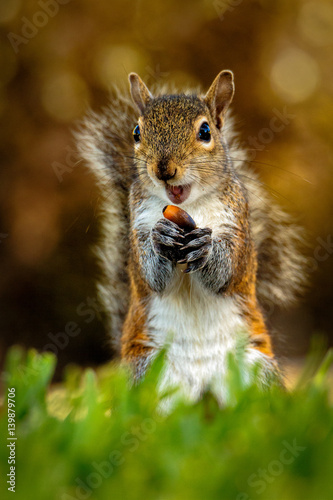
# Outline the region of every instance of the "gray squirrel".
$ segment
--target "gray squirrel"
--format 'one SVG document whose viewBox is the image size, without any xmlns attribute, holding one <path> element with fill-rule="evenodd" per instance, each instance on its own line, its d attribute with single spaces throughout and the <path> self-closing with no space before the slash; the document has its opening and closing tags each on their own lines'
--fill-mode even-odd
<svg viewBox="0 0 333 500">
<path fill-rule="evenodd" d="M 225 70 L 218 74 L 206 94 L 186 90 L 180 93 L 157 88 L 151 93 L 139 76 L 133 73 L 129 74 L 131 97 L 120 92 L 100 114 L 90 112 L 77 135 L 79 152 L 94 175 L 102 196 L 100 219 L 102 235 L 96 250 L 103 274 L 98 284 L 99 296 L 106 312 L 110 336 L 122 359 L 132 367 L 135 378 L 140 378 L 155 355 L 168 341 L 167 362 L 160 385 L 163 390 L 177 385 L 188 400 L 197 400 L 208 386 L 222 402 L 228 353 L 235 351 L 240 335 L 246 335 L 246 360 L 251 364 L 260 361 L 264 367 L 262 378 L 263 383 L 279 371 L 262 311 L 264 301 L 283 306 L 292 303 L 302 288 L 304 277 L 304 259 L 299 250 L 301 232 L 286 213 L 273 202 L 247 161 L 246 151 L 240 149 L 228 110 L 234 94 L 234 79 L 231 71 Z M 196 223 L 196 228 L 187 232 L 174 222 L 162 216 L 163 207 L 170 204 L 178 206 L 186 211 Z"/>
</svg>

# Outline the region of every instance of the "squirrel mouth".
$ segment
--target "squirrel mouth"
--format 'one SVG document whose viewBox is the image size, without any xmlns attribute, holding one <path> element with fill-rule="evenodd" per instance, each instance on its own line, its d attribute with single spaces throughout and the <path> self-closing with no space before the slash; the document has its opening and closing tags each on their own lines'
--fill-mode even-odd
<svg viewBox="0 0 333 500">
<path fill-rule="evenodd" d="M 190 194 L 191 188 L 191 186 L 189 185 L 176 186 L 167 184 L 166 187 L 166 192 L 168 197 L 172 203 L 176 204 L 180 204 L 186 200 Z"/>
</svg>

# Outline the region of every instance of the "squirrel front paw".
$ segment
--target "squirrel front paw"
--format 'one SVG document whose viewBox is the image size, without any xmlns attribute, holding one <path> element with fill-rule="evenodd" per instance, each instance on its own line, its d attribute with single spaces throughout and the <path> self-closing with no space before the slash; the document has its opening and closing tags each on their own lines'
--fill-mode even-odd
<svg viewBox="0 0 333 500">
<path fill-rule="evenodd" d="M 177 262 L 179 255 L 180 248 L 184 245 L 185 239 L 184 231 L 175 223 L 165 218 L 161 218 L 154 226 L 151 232 L 151 236 L 153 248 L 156 254 L 170 261 Z"/>
<path fill-rule="evenodd" d="M 176 262 L 181 263 L 188 263 L 187 267 L 184 271 L 184 273 L 191 273 L 202 269 L 206 264 L 212 249 L 212 230 L 209 228 L 198 228 L 186 234 L 185 239 L 185 245 L 180 250 L 180 259 Z"/>
</svg>

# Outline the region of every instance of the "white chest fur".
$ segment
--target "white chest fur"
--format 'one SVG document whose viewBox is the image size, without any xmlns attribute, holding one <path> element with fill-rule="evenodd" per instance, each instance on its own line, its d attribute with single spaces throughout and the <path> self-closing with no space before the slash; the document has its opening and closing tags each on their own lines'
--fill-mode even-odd
<svg viewBox="0 0 333 500">
<path fill-rule="evenodd" d="M 225 375 L 228 352 L 235 350 L 237 339 L 244 332 L 245 326 L 237 305 L 232 297 L 225 298 L 210 296 L 200 293 L 199 287 L 194 285 L 190 293 L 186 292 L 187 286 L 181 285 L 178 292 L 172 293 L 164 297 L 154 297 L 151 305 L 148 322 L 150 334 L 157 345 L 161 347 L 167 342 L 168 346 L 167 357 L 167 364 L 161 385 L 162 391 L 170 387 L 177 386 L 181 387 L 183 394 L 192 401 L 198 399 L 207 386 L 213 384 L 215 379 L 219 379 Z M 218 394 L 219 398 L 223 399 L 223 394 Z M 218 391 L 224 391 L 221 385 Z M 189 278 L 186 276 L 180 280 Z"/>
<path fill-rule="evenodd" d="M 178 265 L 173 281 L 167 292 L 161 295 L 154 295 L 149 306 L 147 322 L 149 335 L 154 345 L 160 348 L 168 344 L 167 363 L 160 385 L 161 391 L 174 386 L 179 386 L 184 396 L 191 400 L 196 400 L 209 385 L 221 402 L 224 398 L 224 386 L 223 381 L 226 370 L 228 353 L 235 350 L 239 337 L 246 332 L 246 325 L 235 297 L 216 296 L 205 289 L 195 277 L 181 272 L 181 268 Z M 232 212 L 217 198 L 210 198 L 200 202 L 197 206 L 195 204 L 184 207 L 194 219 L 199 227 L 210 227 L 214 233 L 222 234 L 224 222 L 231 225 L 234 221 Z M 142 211 L 136 216 L 135 227 L 149 229 L 161 218 L 163 201 L 157 200 L 149 200 Z"/>
</svg>

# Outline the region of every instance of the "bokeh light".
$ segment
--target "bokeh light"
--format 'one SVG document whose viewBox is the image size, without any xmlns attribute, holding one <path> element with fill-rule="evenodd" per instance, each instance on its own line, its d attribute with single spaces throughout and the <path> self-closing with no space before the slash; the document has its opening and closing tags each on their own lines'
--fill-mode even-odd
<svg viewBox="0 0 333 500">
<path fill-rule="evenodd" d="M 273 65 L 271 72 L 271 79 L 273 88 L 280 97 L 292 103 L 298 103 L 308 99 L 315 90 L 320 80 L 320 74 L 318 65 L 314 59 L 302 49 L 291 47 L 281 52 L 277 57 Z"/>
<path fill-rule="evenodd" d="M 45 110 L 51 117 L 61 121 L 68 122 L 76 119 L 81 116 L 84 111 L 87 107 L 89 102 L 89 91 L 83 79 L 71 70 L 59 69 L 61 70 L 46 73 L 42 87 L 41 99 Z"/>
<path fill-rule="evenodd" d="M 127 79 L 128 73 L 133 71 L 139 73 L 145 72 L 145 70 L 150 60 L 144 52 L 129 45 L 115 45 L 104 41 L 97 49 L 94 61 L 94 68 L 97 79 L 104 88 L 109 89 L 114 84 L 123 84 Z"/>
</svg>

